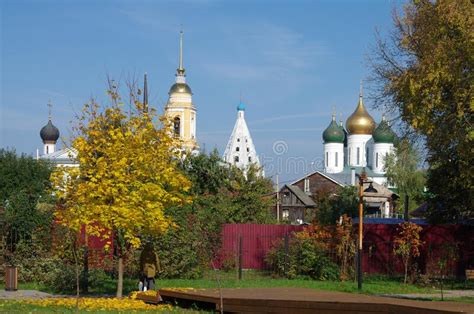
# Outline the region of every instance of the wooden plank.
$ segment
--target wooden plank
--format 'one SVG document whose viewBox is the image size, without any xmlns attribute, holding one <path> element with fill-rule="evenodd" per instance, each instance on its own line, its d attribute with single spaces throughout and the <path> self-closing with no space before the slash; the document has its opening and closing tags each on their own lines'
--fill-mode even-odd
<svg viewBox="0 0 474 314">
<path fill-rule="evenodd" d="M 223 307 L 226 312 L 253 313 L 261 312 L 272 313 L 326 313 L 330 314 L 339 313 L 371 313 L 396 314 L 400 313 L 413 314 L 433 314 L 470 313 L 474 313 L 474 305 L 454 302 L 432 302 L 390 298 L 338 292 L 322 291 L 300 288 L 227 288 L 221 290 L 223 301 Z M 216 309 L 220 308 L 219 289 L 196 289 L 179 291 L 175 289 L 171 290 L 162 289 L 160 292 L 164 299 L 193 301 L 213 304 Z"/>
</svg>

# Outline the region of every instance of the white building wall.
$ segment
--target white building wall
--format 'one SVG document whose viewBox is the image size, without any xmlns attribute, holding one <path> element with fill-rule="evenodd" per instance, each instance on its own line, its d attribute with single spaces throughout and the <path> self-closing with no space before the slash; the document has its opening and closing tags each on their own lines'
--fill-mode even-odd
<svg viewBox="0 0 474 314">
<path fill-rule="evenodd" d="M 56 144 L 54 143 L 44 143 L 43 151 L 43 155 L 45 155 L 53 153 L 56 151 Z"/>
<path fill-rule="evenodd" d="M 338 173 L 343 171 L 344 165 L 344 147 L 343 143 L 324 143 L 324 155 L 325 165 L 324 163 L 326 173 Z"/>
<path fill-rule="evenodd" d="M 373 135 L 367 134 L 353 134 L 348 136 L 348 149 L 347 147 L 348 153 L 348 165 L 356 167 L 364 167 L 368 166 L 367 161 L 366 154 L 366 150 L 367 146 L 370 150 L 370 143 L 368 143 L 371 139 Z M 370 151 L 369 154 L 370 156 Z"/>
<path fill-rule="evenodd" d="M 386 156 L 392 152 L 394 148 L 393 144 L 389 143 L 376 143 L 374 144 L 373 155 L 372 159 L 373 157 L 372 169 L 375 173 L 380 174 L 385 174 L 385 169 L 384 171 L 385 164 L 385 160 Z"/>
<path fill-rule="evenodd" d="M 233 164 L 239 168 L 245 173 L 251 164 L 255 164 L 260 168 L 260 163 L 257 155 L 256 150 L 244 117 L 244 111 L 238 111 L 237 119 L 232 133 L 230 137 L 223 156 L 224 161 Z"/>
</svg>

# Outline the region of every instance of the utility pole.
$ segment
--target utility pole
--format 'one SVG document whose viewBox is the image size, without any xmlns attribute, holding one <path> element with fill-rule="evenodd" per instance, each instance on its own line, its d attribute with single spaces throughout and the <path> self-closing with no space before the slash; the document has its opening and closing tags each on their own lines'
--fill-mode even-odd
<svg viewBox="0 0 474 314">
<path fill-rule="evenodd" d="M 277 222 L 280 222 L 280 206 L 279 189 L 279 176 L 277 173 L 276 178 L 276 202 L 277 218 Z"/>
</svg>

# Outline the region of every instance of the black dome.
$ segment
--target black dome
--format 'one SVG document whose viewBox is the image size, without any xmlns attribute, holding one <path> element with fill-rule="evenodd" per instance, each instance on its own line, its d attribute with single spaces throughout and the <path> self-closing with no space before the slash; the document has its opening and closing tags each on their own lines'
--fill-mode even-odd
<svg viewBox="0 0 474 314">
<path fill-rule="evenodd" d="M 40 136 L 44 143 L 45 142 L 55 142 L 59 139 L 60 133 L 57 127 L 55 127 L 52 123 L 50 119 L 47 124 L 42 128 L 40 132 Z"/>
</svg>

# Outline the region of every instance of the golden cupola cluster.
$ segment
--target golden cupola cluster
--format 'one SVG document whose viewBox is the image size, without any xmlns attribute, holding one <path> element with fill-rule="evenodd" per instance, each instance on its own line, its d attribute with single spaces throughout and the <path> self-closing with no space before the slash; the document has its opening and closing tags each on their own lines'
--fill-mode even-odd
<svg viewBox="0 0 474 314">
<path fill-rule="evenodd" d="M 346 128 L 349 134 L 366 134 L 371 135 L 374 130 L 376 125 L 374 120 L 367 111 L 363 103 L 363 97 L 361 92 L 359 98 L 358 104 L 356 109 L 349 117 L 346 122 Z"/>
</svg>

